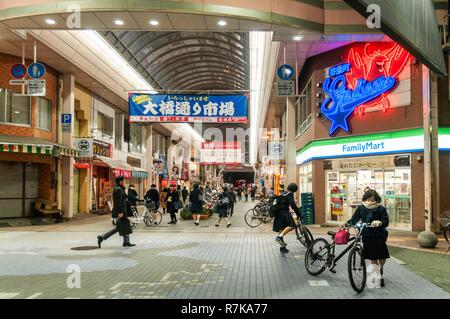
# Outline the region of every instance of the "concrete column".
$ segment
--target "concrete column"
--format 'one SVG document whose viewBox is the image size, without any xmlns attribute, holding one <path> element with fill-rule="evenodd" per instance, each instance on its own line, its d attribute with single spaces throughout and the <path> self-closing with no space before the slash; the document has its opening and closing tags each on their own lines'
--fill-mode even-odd
<svg viewBox="0 0 450 319">
<path fill-rule="evenodd" d="M 64 218 L 73 218 L 73 171 L 74 159 L 73 157 L 63 156 L 62 161 L 62 209 L 64 214 Z M 72 114 L 72 121 L 74 120 L 75 88 L 75 80 L 73 74 L 69 73 L 65 73 L 63 76 L 63 107 L 62 113 L 67 114 Z M 67 146 L 73 147 L 72 132 L 68 133 L 62 131 L 62 143 Z"/>
<path fill-rule="evenodd" d="M 295 105 L 292 99 L 286 99 L 286 159 L 285 182 L 285 188 L 290 183 L 297 183 L 296 170 L 296 161 L 295 130 Z"/>
<path fill-rule="evenodd" d="M 438 110 L 437 87 L 437 76 L 430 74 L 428 67 L 422 66 L 423 70 L 423 107 L 424 129 L 424 174 L 425 208 L 424 216 L 425 220 L 425 230 L 430 231 L 438 231 L 437 218 L 439 215 L 439 161 L 438 138 Z"/>
</svg>

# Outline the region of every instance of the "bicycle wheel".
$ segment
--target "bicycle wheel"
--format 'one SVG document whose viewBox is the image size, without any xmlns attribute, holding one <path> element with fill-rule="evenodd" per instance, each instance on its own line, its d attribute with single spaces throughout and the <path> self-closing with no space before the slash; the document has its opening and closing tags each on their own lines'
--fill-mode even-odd
<svg viewBox="0 0 450 319">
<path fill-rule="evenodd" d="M 449 225 L 445 227 L 444 230 L 444 236 L 447 242 L 450 242 L 450 225 Z"/>
<path fill-rule="evenodd" d="M 322 238 L 317 238 L 319 239 L 314 240 L 308 248 L 305 257 L 305 267 L 309 274 L 316 276 L 323 272 L 325 270 L 328 257 L 330 253 L 330 244 L 326 240 Z"/>
<path fill-rule="evenodd" d="M 136 227 L 137 223 L 133 222 L 131 218 L 129 218 L 131 228 L 133 231 Z"/>
<path fill-rule="evenodd" d="M 310 246 L 314 239 L 312 234 L 308 228 L 304 225 L 299 225 L 301 226 L 298 226 L 300 234 L 299 239 L 299 240 L 303 246 L 304 246 L 307 248 Z"/>
<path fill-rule="evenodd" d="M 357 245 L 349 252 L 348 263 L 348 273 L 350 281 L 352 287 L 356 292 L 360 293 L 364 290 L 366 282 L 366 264 L 363 255 L 362 246 Z"/>
<path fill-rule="evenodd" d="M 161 222 L 162 220 L 162 216 L 161 212 L 157 211 L 152 211 L 154 212 L 146 212 L 145 216 L 144 217 L 144 223 L 149 227 L 154 227 L 158 226 Z"/>
<path fill-rule="evenodd" d="M 258 214 L 255 210 L 256 209 L 249 209 L 245 214 L 245 221 L 248 226 L 254 228 L 254 227 L 258 227 L 261 224 L 262 220 Z"/>
</svg>

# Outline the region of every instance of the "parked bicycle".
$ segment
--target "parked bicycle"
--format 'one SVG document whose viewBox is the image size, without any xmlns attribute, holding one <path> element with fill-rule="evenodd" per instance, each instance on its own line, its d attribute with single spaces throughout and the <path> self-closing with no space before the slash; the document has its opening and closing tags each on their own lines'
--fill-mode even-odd
<svg viewBox="0 0 450 319">
<path fill-rule="evenodd" d="M 309 274 L 316 276 L 323 272 L 327 268 L 333 273 L 335 273 L 334 269 L 338 261 L 349 252 L 347 266 L 348 274 L 352 288 L 357 292 L 360 293 L 364 290 L 366 283 L 367 276 L 366 269 L 366 264 L 363 255 L 362 233 L 365 227 L 370 227 L 372 225 L 365 223 L 354 226 L 346 224 L 347 228 L 353 228 L 357 230 L 357 234 L 347 240 L 349 244 L 337 257 L 335 254 L 335 246 L 334 237 L 337 232 L 329 231 L 328 233 L 332 238 L 334 242 L 330 243 L 321 237 L 313 241 L 307 251 L 305 257 L 305 267 Z"/>
<path fill-rule="evenodd" d="M 267 223 L 269 222 L 274 218 L 270 217 L 269 210 L 271 203 L 271 201 L 267 200 L 263 200 L 254 207 L 250 209 L 245 213 L 244 218 L 247 225 L 252 228 L 257 227 L 263 223 Z"/>
<path fill-rule="evenodd" d="M 157 206 L 155 202 L 148 199 L 143 202 L 145 206 L 143 216 L 140 216 L 136 206 L 130 206 L 133 213 L 133 216 L 129 218 L 132 230 L 136 228 L 137 224 L 144 222 L 146 226 L 151 227 L 156 227 L 161 223 L 162 219 L 162 214 L 158 210 Z M 141 202 L 143 201 L 138 201 Z"/>
<path fill-rule="evenodd" d="M 450 242 L 450 211 L 446 211 L 440 215 L 439 220 L 444 230 L 444 236 L 447 242 Z"/>
</svg>

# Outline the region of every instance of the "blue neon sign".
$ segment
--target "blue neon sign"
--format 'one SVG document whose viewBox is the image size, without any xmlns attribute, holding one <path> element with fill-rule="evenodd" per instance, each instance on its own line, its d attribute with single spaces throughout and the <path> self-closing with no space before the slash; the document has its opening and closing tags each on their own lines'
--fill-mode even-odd
<svg viewBox="0 0 450 319">
<path fill-rule="evenodd" d="M 364 104 L 377 98 L 383 94 L 393 89 L 398 83 L 397 79 L 392 76 L 381 76 L 372 81 L 367 81 L 362 78 L 358 80 L 354 90 L 348 89 L 347 83 L 347 79 L 345 74 L 351 70 L 351 63 L 343 63 L 330 68 L 329 71 L 329 77 L 324 80 L 323 88 L 328 97 L 323 102 L 321 106 L 321 111 L 327 119 L 332 122 L 329 131 L 330 137 L 340 128 L 347 132 L 350 132 L 349 119 L 359 105 Z"/>
</svg>

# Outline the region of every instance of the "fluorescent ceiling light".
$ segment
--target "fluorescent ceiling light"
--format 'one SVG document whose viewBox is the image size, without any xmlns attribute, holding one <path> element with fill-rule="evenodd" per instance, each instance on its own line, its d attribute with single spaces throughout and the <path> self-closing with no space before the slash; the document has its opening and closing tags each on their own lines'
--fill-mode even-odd
<svg viewBox="0 0 450 319">
<path fill-rule="evenodd" d="M 150 25 L 155 26 L 159 25 L 160 24 L 159 21 L 155 20 L 151 20 L 149 21 Z"/>
<path fill-rule="evenodd" d="M 114 19 L 114 24 L 121 26 L 124 25 L 124 21 L 120 19 L 116 19 L 115 21 Z"/>
<path fill-rule="evenodd" d="M 227 21 L 223 20 L 220 20 L 216 23 L 220 26 L 226 26 L 227 25 Z"/>
<path fill-rule="evenodd" d="M 293 37 L 293 40 L 298 41 L 304 40 L 302 39 L 304 38 L 303 35 L 297 35 Z"/>
<path fill-rule="evenodd" d="M 45 23 L 49 24 L 50 25 L 55 25 L 56 23 L 56 21 L 54 19 L 48 18 L 46 20 L 45 18 Z"/>
</svg>

